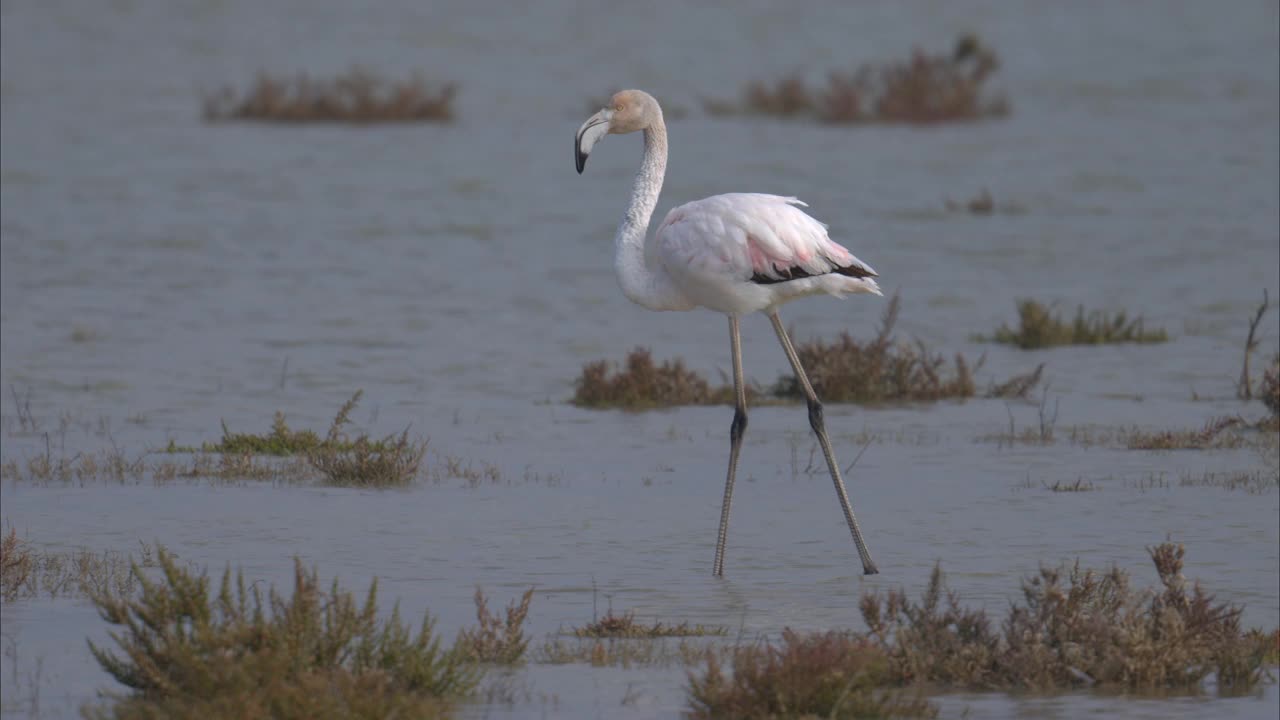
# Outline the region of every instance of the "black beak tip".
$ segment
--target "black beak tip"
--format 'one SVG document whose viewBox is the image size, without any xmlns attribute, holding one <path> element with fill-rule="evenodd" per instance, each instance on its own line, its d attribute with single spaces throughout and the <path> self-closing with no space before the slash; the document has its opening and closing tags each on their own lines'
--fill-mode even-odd
<svg viewBox="0 0 1280 720">
<path fill-rule="evenodd" d="M 588 156 L 576 150 L 575 147 L 575 163 L 578 174 L 582 174 L 584 170 L 587 157 Z"/>
</svg>

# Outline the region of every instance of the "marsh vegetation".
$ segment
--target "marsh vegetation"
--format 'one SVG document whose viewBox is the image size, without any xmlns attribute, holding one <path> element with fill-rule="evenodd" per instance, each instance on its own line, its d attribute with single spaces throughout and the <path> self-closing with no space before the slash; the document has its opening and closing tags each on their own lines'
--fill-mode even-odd
<svg viewBox="0 0 1280 720">
<path fill-rule="evenodd" d="M 737 647 L 728 657 L 733 672 L 726 672 L 719 655 L 709 654 L 701 670 L 690 674 L 689 703 L 695 717 L 772 717 L 792 711 L 826 717 L 932 717 L 937 709 L 919 695 L 919 688 L 1058 691 L 1082 688 L 1112 688 L 1128 691 L 1204 691 L 1211 677 L 1217 694 L 1228 695 L 1246 692 L 1268 678 L 1267 665 L 1276 655 L 1277 633 L 1241 628 L 1241 606 L 1218 602 L 1197 583 L 1183 576 L 1183 546 L 1164 542 L 1148 550 L 1161 584 L 1154 589 L 1134 589 L 1127 574 L 1117 568 L 1101 571 L 1083 569 L 1078 565 L 1046 567 L 1022 582 L 1021 595 L 998 626 L 984 610 L 967 608 L 948 586 L 940 566 L 936 566 L 919 602 L 899 590 L 864 594 L 859 604 L 867 632 L 783 633 L 781 640 Z"/>
<path fill-rule="evenodd" d="M 903 341 L 894 334 L 901 300 L 895 295 L 887 304 L 875 337 L 861 342 L 845 331 L 834 341 L 813 340 L 796 344 L 796 351 L 817 394 L 826 402 L 865 404 L 922 403 L 973 398 L 978 390 L 973 374 L 982 364 L 982 358 L 972 362 L 959 352 L 949 358 L 920 340 Z M 576 383 L 572 403 L 581 407 L 638 410 L 685 405 L 733 404 L 732 384 L 711 385 L 703 376 L 689 369 L 678 359 L 655 364 L 649 350 L 640 348 L 628 355 L 624 368 L 612 371 L 607 360 L 587 363 Z M 748 404 L 799 403 L 805 399 L 795 375 L 786 374 L 767 387 L 747 381 Z M 1025 397 L 1039 384 L 1043 370 L 1042 364 L 1034 370 L 992 385 L 985 395 L 992 397 Z"/>
<path fill-rule="evenodd" d="M 949 360 L 941 353 L 935 352 L 922 341 L 906 342 L 897 339 L 894 332 L 900 304 L 896 294 L 886 306 L 876 336 L 868 342 L 858 342 L 846 331 L 832 344 L 817 340 L 796 344 L 796 351 L 815 391 L 824 401 L 869 404 L 892 402 L 935 402 L 946 399 L 963 399 L 973 397 L 976 388 L 972 373 L 983 361 L 972 363 L 958 352 Z M 801 401 L 804 396 L 797 378 L 789 375 L 781 378 L 774 384 L 772 392 L 777 397 Z"/>
<path fill-rule="evenodd" d="M 655 364 L 650 349 L 637 348 L 627 355 L 624 369 L 611 371 L 611 365 L 606 359 L 585 364 L 575 386 L 574 405 L 590 408 L 621 408 L 637 410 L 686 405 L 732 404 L 734 400 L 732 385 L 724 384 L 714 387 L 701 375 L 688 369 L 680 359 L 663 361 L 661 365 Z M 758 402 L 762 392 L 758 387 L 747 385 L 748 402 Z"/>
<path fill-rule="evenodd" d="M 727 653 L 732 646 L 720 643 L 706 642 L 693 638 L 646 637 L 628 638 L 582 638 L 553 636 L 545 640 L 534 652 L 535 662 L 551 665 L 581 664 L 596 667 L 616 667 L 621 668 L 687 666 L 703 662 L 708 652 Z"/>
<path fill-rule="evenodd" d="M 1280 438 L 1271 425 L 1271 417 L 1252 422 L 1240 416 L 1222 416 L 1210 419 L 1199 429 L 1152 429 L 1135 426 L 1106 427 L 1074 425 L 1059 429 L 1057 425 L 1057 403 L 1050 407 L 1045 397 L 1040 404 L 1038 422 L 1019 427 L 1010 411 L 1008 428 L 1001 432 L 984 434 L 976 439 L 983 442 L 993 442 L 1001 447 L 1019 445 L 1053 445 L 1059 442 L 1084 448 L 1105 447 L 1152 451 L 1183 450 L 1232 450 L 1247 449 L 1270 452 L 1280 446 Z"/>
<path fill-rule="evenodd" d="M 990 336 L 976 336 L 974 340 L 1013 345 L 1021 349 L 1038 349 L 1066 345 L 1090 345 L 1124 343 L 1162 343 L 1170 340 L 1164 328 L 1148 330 L 1141 316 L 1131 317 L 1124 310 L 1113 314 L 1105 311 L 1087 311 L 1080 305 L 1072 321 L 1064 321 L 1052 304 L 1047 305 L 1033 299 L 1017 301 L 1018 323 L 1016 327 L 1002 325 Z"/>
<path fill-rule="evenodd" d="M 136 561 L 129 556 L 110 551 L 97 552 L 84 548 L 68 551 L 50 551 L 39 548 L 17 534 L 16 528 L 10 527 L 8 533 L 0 537 L 0 598 L 7 602 L 25 598 L 81 597 L 108 592 L 120 594 L 131 592 L 135 586 L 135 577 L 131 569 L 132 562 L 137 562 L 143 567 L 152 567 L 155 562 L 152 546 L 141 542 L 139 557 Z"/>
<path fill-rule="evenodd" d="M 1007 115 L 1010 105 L 1003 97 L 986 92 L 985 85 L 999 67 L 998 55 L 975 34 L 965 34 L 958 37 L 951 51 L 931 54 L 916 49 L 907 60 L 863 64 L 851 71 L 836 70 L 828 73 L 825 84 L 810 86 L 798 72 L 774 81 L 754 81 L 743 88 L 740 100 L 704 99 L 704 108 L 712 115 L 750 114 L 811 119 L 828 124 L 907 124 L 922 125 L 970 121 Z"/>
<path fill-rule="evenodd" d="M 397 436 L 391 435 L 379 440 L 371 440 L 364 432 L 352 438 L 345 429 L 350 423 L 350 415 L 363 393 L 359 390 L 338 410 L 324 442 L 308 450 L 306 455 L 308 463 L 320 473 L 325 483 L 333 486 L 380 487 L 405 486 L 414 480 L 427 449 L 427 442 L 409 440 L 408 427 Z"/>
<path fill-rule="evenodd" d="M 1272 415 L 1272 429 L 1280 429 L 1276 424 L 1280 424 L 1280 353 L 1276 353 L 1272 358 L 1261 379 L 1260 388 L 1261 399 Z"/>
<path fill-rule="evenodd" d="M 927 589 L 917 604 L 898 591 L 863 596 L 860 608 L 871 635 L 887 654 L 892 674 L 902 682 L 922 681 L 969 688 L 1019 688 L 1039 690 L 1109 686 L 1132 689 L 1200 689 L 1212 674 L 1219 693 L 1228 694 L 1251 688 L 1266 678 L 1267 645 L 1240 627 L 1241 606 L 1218 602 L 1197 583 L 1188 583 L 1182 572 L 1185 548 L 1171 542 L 1148 549 L 1161 585 L 1154 589 L 1134 590 L 1126 573 L 1114 567 L 1105 571 L 1085 570 L 1078 565 L 1045 568 L 1022 582 L 1022 603 L 1013 603 L 998 632 L 984 612 L 963 608 L 957 595 L 947 589 L 942 569 L 936 567 Z"/>
<path fill-rule="evenodd" d="M 223 422 L 221 440 L 196 447 L 180 446 L 171 441 L 160 453 L 144 452 L 132 457 L 117 446 L 95 452 L 55 453 L 52 441 L 46 436 L 45 451 L 20 462 L 10 459 L 0 465 L 0 479 L 22 480 L 36 483 L 110 481 L 121 483 L 149 480 L 160 485 L 179 480 L 204 480 L 227 483 L 251 480 L 297 484 L 317 480 L 326 485 L 341 487 L 398 487 L 408 485 L 420 477 L 420 468 L 427 451 L 428 441 L 409 438 L 409 429 L 378 439 L 349 431 L 350 416 L 363 394 L 359 389 L 340 407 L 323 439 L 311 430 L 294 430 L 288 426 L 283 412 L 276 411 L 271 430 L 261 434 L 231 432 Z M 434 475 L 439 480 L 467 475 L 456 459 L 447 459 Z M 153 453 L 163 459 L 149 460 Z"/>
<path fill-rule="evenodd" d="M 646 623 L 636 620 L 634 612 L 630 612 L 619 615 L 610 611 L 602 617 L 580 627 L 576 627 L 571 630 L 572 635 L 579 638 L 624 638 L 628 639 L 643 638 L 727 636 L 728 628 L 721 626 L 711 626 L 684 622 L 676 624 L 665 624 L 661 622 Z"/>
<path fill-rule="evenodd" d="M 718 653 L 707 653 L 702 671 L 689 673 L 689 708 L 691 717 L 705 719 L 734 717 L 755 720 L 783 717 L 816 717 L 850 719 L 873 718 L 932 718 L 939 710 L 917 691 L 905 691 L 895 687 L 885 653 L 871 641 L 854 633 L 833 631 L 803 634 L 789 629 L 782 632 L 781 639 L 736 647 L 723 661 Z"/>
<path fill-rule="evenodd" d="M 474 690 L 482 673 L 458 647 L 442 648 L 430 616 L 425 613 L 417 631 L 400 620 L 397 607 L 387 619 L 378 617 L 376 580 L 362 602 L 334 582 L 329 590 L 322 589 L 316 574 L 296 560 L 293 593 L 288 597 L 246 582 L 241 572 L 225 571 L 215 594 L 208 576 L 179 566 L 162 547 L 157 554 L 162 577 L 152 580 L 135 565 L 133 572 L 140 589 L 136 594 L 96 593 L 91 597 L 103 620 L 117 629 L 110 635 L 115 648 L 88 643 L 92 654 L 104 670 L 129 691 L 89 710 L 89 716 L 107 718 L 192 717 L 217 718 L 437 717 L 447 713 L 452 703 Z"/>
<path fill-rule="evenodd" d="M 390 714 L 445 716 L 474 696 L 489 667 L 534 663 L 622 667 L 688 667 L 687 704 L 693 717 L 772 717 L 797 711 L 825 717 L 934 717 L 938 709 L 927 695 L 941 690 L 1057 692 L 1082 689 L 1114 689 L 1129 692 L 1246 692 L 1269 679 L 1267 667 L 1280 661 L 1280 632 L 1242 628 L 1242 606 L 1222 602 L 1184 574 L 1184 547 L 1168 542 L 1147 549 L 1159 582 L 1154 588 L 1136 589 L 1125 571 L 1082 569 L 1079 563 L 1042 568 L 1022 581 L 1019 596 L 1001 619 L 965 605 L 936 564 L 919 600 L 893 589 L 864 593 L 858 605 L 866 630 L 784 631 L 776 637 L 730 638 L 726 627 L 687 623 L 639 622 L 632 613 L 608 614 L 552 637 L 532 651 L 525 628 L 535 589 L 530 588 L 496 614 L 482 590 L 475 590 L 476 625 L 461 629 L 452 645 L 443 645 L 427 612 L 416 629 L 400 620 L 399 606 L 380 618 L 376 579 L 361 600 L 334 582 L 327 588 L 296 559 L 291 597 L 247 581 L 241 571 L 225 570 L 216 586 L 206 571 L 180 563 L 166 548 L 143 546 L 142 561 L 130 562 L 127 581 L 82 581 L 83 590 L 112 629 L 110 645 L 89 644 L 91 655 L 126 692 L 111 692 L 84 711 L 91 717 L 384 717 Z M 25 588 L 40 562 L 11 530 L 2 544 L 6 602 L 29 593 L 10 594 L 10 588 Z M 1091 483 L 1079 482 L 1061 491 L 1092 490 Z"/>
<path fill-rule="evenodd" d="M 476 606 L 477 624 L 474 628 L 463 629 L 458 636 L 458 645 L 469 658 L 476 662 L 515 666 L 524 660 L 529 641 L 524 632 L 524 626 L 534 594 L 534 588 L 530 588 L 522 594 L 519 600 L 513 600 L 507 607 L 503 616 L 488 610 L 488 599 L 478 586 L 473 597 Z"/>
<path fill-rule="evenodd" d="M 316 79 L 305 73 L 289 76 L 259 72 L 251 86 L 241 93 L 227 86 L 204 98 L 203 115 L 210 122 L 247 121 L 291 124 L 318 123 L 371 124 L 377 123 L 448 122 L 454 118 L 453 102 L 459 87 L 453 83 L 433 85 L 420 73 L 414 73 L 406 80 L 390 81 L 366 69 L 356 66 L 330 79 Z"/>
</svg>

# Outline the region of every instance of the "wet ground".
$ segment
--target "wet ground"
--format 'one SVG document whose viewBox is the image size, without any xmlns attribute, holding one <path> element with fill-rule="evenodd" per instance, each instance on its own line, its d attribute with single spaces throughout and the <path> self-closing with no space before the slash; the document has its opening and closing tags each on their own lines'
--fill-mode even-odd
<svg viewBox="0 0 1280 720">
<path fill-rule="evenodd" d="M 802 408 L 773 406 L 752 411 L 723 581 L 710 576 L 731 412 L 725 407 L 634 413 L 580 411 L 566 403 L 582 363 L 645 345 L 714 378 L 730 364 L 725 320 L 710 313 L 654 314 L 626 303 L 612 275 L 612 237 L 640 154 L 638 138 L 607 139 L 584 177 L 574 174 L 568 140 L 596 96 L 631 85 L 692 112 L 670 123 L 672 158 L 659 214 L 685 200 L 734 189 L 797 195 L 902 298 L 900 334 L 987 360 L 977 375 L 982 386 L 1044 363 L 1060 438 L 1070 427 L 1194 429 L 1215 415 L 1264 413 L 1233 398 L 1244 332 L 1264 289 L 1280 297 L 1280 125 L 1276 4 L 934 4 L 812 5 L 801 15 L 765 4 L 656 10 L 543 5 L 536 16 L 457 3 L 386 3 L 373 11 L 340 4 L 128 3 L 89 11 L 76 2 L 2 7 L 0 201 L 0 385 L 28 403 L 42 431 L 23 432 L 13 396 L 3 403 L 3 459 L 23 462 L 46 448 L 69 455 L 115 446 L 130 452 L 218 439 L 221 427 L 264 432 L 277 409 L 295 426 L 322 429 L 357 387 L 365 396 L 353 419 L 375 435 L 402 430 L 430 438 L 431 452 L 497 467 L 500 479 L 472 485 L 457 479 L 389 492 L 282 486 L 4 484 L 4 521 L 43 548 L 136 550 L 139 541 L 164 543 L 185 560 L 287 585 L 294 555 L 358 590 L 374 575 L 410 617 L 429 607 L 447 636 L 471 621 L 476 584 L 499 603 L 536 584 L 530 627 L 536 636 L 590 620 L 594 602 L 654 620 L 715 623 L 749 635 L 858 625 L 858 594 L 887 586 L 919 589 L 938 560 L 965 601 L 1001 612 L 1040 563 L 1120 564 L 1144 584 L 1155 581 L 1144 547 L 1171 538 L 1188 546 L 1187 572 L 1225 600 L 1245 604 L 1247 626 L 1280 624 L 1280 496 L 1180 483 L 1209 472 L 1277 472 L 1276 450 L 1141 452 L 1100 445 L 1005 446 L 982 437 L 1039 423 L 1037 404 L 996 400 L 906 408 L 828 407 L 828 425 L 845 464 L 874 438 L 849 475 L 851 497 L 882 574 L 864 579 L 826 475 L 808 471 L 811 445 Z M 741 83 L 798 69 L 819 80 L 827 69 L 901 56 L 908 47 L 943 48 L 964 30 L 976 30 L 1004 59 L 997 83 L 1014 108 L 1002 121 L 934 128 L 836 127 L 703 115 L 698 98 L 735 96 Z M 205 125 L 198 116 L 201 90 L 247 84 L 257 69 L 332 75 L 355 61 L 397 76 L 414 69 L 461 84 L 455 125 L 357 128 Z M 85 601 L 36 599 L 4 604 L 3 636 L 20 654 L 0 661 L 7 712 L 21 717 L 10 678 L 34 674 L 44 716 L 67 716 L 108 682 L 83 645 L 107 630 Z M 477 716 L 672 717 L 683 707 L 682 668 L 595 669 L 534 664 L 518 674 L 519 700 L 472 708 Z M 1170 344 L 1023 352 L 970 340 L 1012 319 L 1020 297 L 1140 313 L 1175 336 Z M 941 699 L 945 715 L 1009 716 L 1275 717 L 1277 688 L 1234 700 L 958 695 Z M 798 339 L 873 332 L 883 300 L 809 298 L 782 310 Z M 744 319 L 746 374 L 768 384 L 787 367 L 765 319 Z M 987 188 L 1004 211 L 982 218 L 943 210 Z M 1056 494 L 1044 486 L 1081 479 L 1097 490 Z M 1262 353 L 1276 350 L 1274 313 L 1263 324 Z"/>
</svg>

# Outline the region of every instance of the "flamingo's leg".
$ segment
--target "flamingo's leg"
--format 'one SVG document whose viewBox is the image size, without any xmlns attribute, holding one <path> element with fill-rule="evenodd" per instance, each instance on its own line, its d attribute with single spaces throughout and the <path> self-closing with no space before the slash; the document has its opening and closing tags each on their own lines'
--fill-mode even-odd
<svg viewBox="0 0 1280 720">
<path fill-rule="evenodd" d="M 723 566 L 733 489 L 737 464 L 743 437 L 747 424 L 746 398 L 742 365 L 739 320 L 738 316 L 730 314 L 729 319 L 735 400 L 735 411 L 730 430 L 731 448 L 719 527 L 713 574 L 718 577 L 723 575 Z"/>
<path fill-rule="evenodd" d="M 806 374 L 777 311 L 773 310 L 768 314 L 789 361 L 806 396 L 810 425 L 817 436 L 827 464 L 846 520 L 861 559 L 865 574 L 877 574 L 878 570 L 866 546 L 849 500 L 846 488 L 840 474 L 839 468 L 824 426 L 823 415 L 823 407 Z"/>
</svg>

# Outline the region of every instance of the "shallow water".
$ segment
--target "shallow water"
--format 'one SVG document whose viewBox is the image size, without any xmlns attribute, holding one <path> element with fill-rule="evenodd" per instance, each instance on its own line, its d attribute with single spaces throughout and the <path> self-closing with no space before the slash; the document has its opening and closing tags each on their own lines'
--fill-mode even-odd
<svg viewBox="0 0 1280 720">
<path fill-rule="evenodd" d="M 430 437 L 432 451 L 498 467 L 502 480 L 473 487 L 459 481 L 389 492 L 266 486 L 3 486 L 4 519 L 42 547 L 136 550 L 139 540 L 162 542 L 186 560 L 288 585 L 294 555 L 359 589 L 374 575 L 410 617 L 429 607 L 447 636 L 471 621 L 475 585 L 499 602 L 537 585 L 530 623 L 536 636 L 585 621 L 608 603 L 649 619 L 724 624 L 748 634 L 857 625 L 860 592 L 901 585 L 918 591 L 939 559 L 964 600 L 1000 612 L 1039 563 L 1117 564 L 1154 583 L 1144 548 L 1169 537 L 1188 545 L 1187 574 L 1245 609 L 1247 625 L 1280 624 L 1279 494 L 1179 486 L 1180 477 L 1230 470 L 1277 471 L 1275 450 L 1149 453 L 1072 444 L 1006 448 L 979 437 L 1039 422 L 1036 405 L 992 400 L 909 408 L 828 407 L 840 459 L 851 463 L 864 430 L 876 437 L 850 475 L 850 494 L 883 575 L 864 579 L 825 475 L 806 472 L 812 445 L 799 407 L 752 411 L 723 582 L 710 577 L 731 412 L 711 407 L 633 414 L 582 411 L 565 404 L 582 363 L 645 345 L 713 376 L 730 364 L 724 320 L 708 313 L 655 314 L 627 304 L 613 281 L 611 237 L 641 151 L 635 137 L 606 140 L 582 178 L 573 173 L 568 140 L 596 95 L 634 85 L 692 113 L 671 122 L 672 162 L 659 211 L 709 193 L 743 189 L 797 195 L 903 299 L 899 330 L 944 350 L 987 355 L 980 384 L 1046 363 L 1060 431 L 1068 426 L 1194 428 L 1216 415 L 1263 412 L 1233 399 L 1244 328 L 1264 289 L 1280 297 L 1280 128 L 1276 3 L 900 4 L 810 6 L 801 17 L 763 3 L 597 9 L 543 2 L 537 15 L 463 3 L 299 4 L 121 2 L 91 11 L 78 2 L 2 6 L 0 201 L 0 384 L 26 394 L 41 421 L 69 455 L 115 445 L 130 451 L 216 439 L 222 419 L 233 429 L 263 431 L 279 408 L 294 426 L 321 429 L 357 387 L 366 393 L 354 419 L 374 434 L 402 430 Z M 936 128 L 834 128 L 764 120 L 712 119 L 697 111 L 699 96 L 730 97 L 746 80 L 901 56 L 906 47 L 939 48 L 974 27 L 1000 53 L 1013 115 L 997 122 Z M 209 126 L 199 120 L 199 90 L 247 82 L 257 69 L 333 74 L 355 61 L 396 76 L 415 68 L 462 84 L 455 125 L 365 128 Z M 108 684 L 82 645 L 106 630 L 86 602 L 42 599 L 4 605 L 3 633 L 21 652 L 0 662 L 7 714 L 21 715 L 9 679 L 39 665 L 40 711 L 65 716 Z M 672 716 L 683 707 L 683 670 L 532 666 L 518 674 L 528 691 L 519 702 L 472 708 L 477 716 Z M 1176 337 L 1170 344 L 1019 352 L 970 340 L 1013 318 L 1017 297 L 1138 312 Z M 1275 717 L 1280 695 L 1272 685 L 1259 698 L 1146 700 L 1073 694 L 1045 699 L 958 695 L 942 698 L 944 714 L 992 716 Z M 884 302 L 809 298 L 782 310 L 798 338 L 871 333 Z M 765 319 L 744 319 L 746 373 L 768 383 L 787 367 Z M 44 452 L 44 434 L 18 432 L 13 398 L 4 399 L 4 461 Z M 1012 211 L 976 218 L 942 210 L 985 189 Z M 1043 486 L 1084 478 L 1099 491 L 1054 494 Z M 1264 323 L 1263 354 L 1276 349 L 1275 314 Z"/>
</svg>

